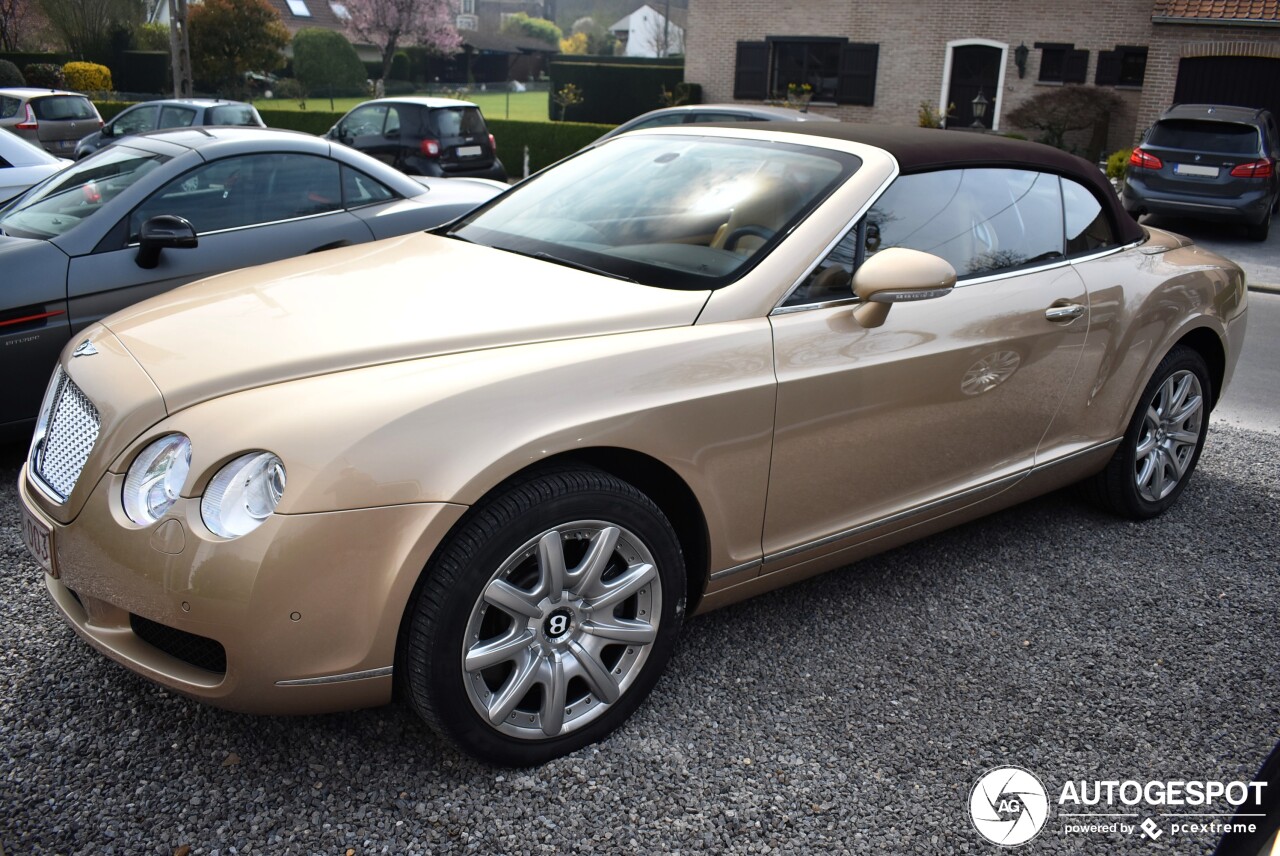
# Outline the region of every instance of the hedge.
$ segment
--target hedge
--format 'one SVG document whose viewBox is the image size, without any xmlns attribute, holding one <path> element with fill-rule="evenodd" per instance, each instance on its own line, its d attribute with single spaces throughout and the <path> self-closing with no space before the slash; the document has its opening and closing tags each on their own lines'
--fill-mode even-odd
<svg viewBox="0 0 1280 856">
<path fill-rule="evenodd" d="M 497 142 L 499 155 L 512 179 L 523 175 L 523 149 L 528 145 L 531 172 L 541 169 L 575 152 L 595 140 L 615 126 L 569 122 L 532 122 L 496 119 L 487 119 L 487 123 Z M 260 110 L 260 115 L 269 127 L 300 131 L 322 136 L 345 114 L 339 112 L 270 110 Z M 119 102 L 95 102 L 104 120 L 112 118 L 130 104 Z"/>
<path fill-rule="evenodd" d="M 550 76 L 553 93 L 572 83 L 584 96 L 584 102 L 570 107 L 567 115 L 577 121 L 619 124 L 645 112 L 661 107 L 662 90 L 672 91 L 683 82 L 683 67 L 679 65 L 642 65 L 634 63 L 618 63 L 607 60 L 593 62 L 565 61 L 557 59 L 550 63 Z M 561 109 L 552 96 L 549 100 L 549 117 L 557 120 Z"/>
<path fill-rule="evenodd" d="M 500 159 L 513 179 L 523 175 L 523 148 L 528 145 L 531 172 L 539 170 L 579 150 L 612 129 L 615 125 L 571 122 L 535 122 L 494 119 L 487 119 L 487 124 L 496 139 Z"/>
</svg>

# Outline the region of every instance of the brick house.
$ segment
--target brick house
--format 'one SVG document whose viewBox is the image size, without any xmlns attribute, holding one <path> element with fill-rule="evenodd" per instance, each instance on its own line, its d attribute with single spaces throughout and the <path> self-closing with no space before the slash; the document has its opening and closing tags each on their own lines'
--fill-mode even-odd
<svg viewBox="0 0 1280 856">
<path fill-rule="evenodd" d="M 789 83 L 813 87 L 812 109 L 850 121 L 915 124 L 920 105 L 956 105 L 948 124 L 1010 131 L 1007 112 L 1045 87 L 1086 82 L 1114 89 L 1124 106 L 1111 120 L 1107 150 L 1132 144 L 1162 111 L 1176 101 L 1220 103 L 1267 107 L 1280 114 L 1280 0 L 1030 0 L 1014 5 L 987 0 L 920 0 L 916 3 L 789 0 L 782 5 L 761 0 L 701 0 L 690 4 L 685 79 L 703 86 L 704 101 L 761 101 L 786 97 Z M 987 101 L 984 117 L 974 118 L 974 99 Z"/>
</svg>

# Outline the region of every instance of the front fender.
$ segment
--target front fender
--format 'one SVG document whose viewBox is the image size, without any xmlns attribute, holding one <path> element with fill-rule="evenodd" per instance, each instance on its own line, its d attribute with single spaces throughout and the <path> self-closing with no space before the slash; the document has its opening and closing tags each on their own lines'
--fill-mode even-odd
<svg viewBox="0 0 1280 856">
<path fill-rule="evenodd" d="M 511 475 L 560 454 L 603 447 L 626 449 L 662 460 L 688 484 L 706 515 L 713 563 L 725 567 L 758 558 L 772 436 L 775 390 L 769 325 L 763 319 L 695 327 L 684 327 L 495 349 L 394 363 L 256 388 L 197 404 L 168 418 L 134 442 L 112 465 L 122 472 L 143 445 L 163 433 L 180 430 L 193 440 L 191 473 L 183 495 L 198 496 L 222 464 L 246 450 L 269 449 L 284 460 L 289 481 L 278 511 L 293 514 L 430 502 L 470 505 Z"/>
</svg>

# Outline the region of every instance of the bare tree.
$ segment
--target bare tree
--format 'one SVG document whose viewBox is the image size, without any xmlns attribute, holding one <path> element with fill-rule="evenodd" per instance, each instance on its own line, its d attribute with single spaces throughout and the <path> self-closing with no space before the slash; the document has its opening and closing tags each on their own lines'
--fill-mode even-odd
<svg viewBox="0 0 1280 856">
<path fill-rule="evenodd" d="M 69 52 L 78 58 L 96 60 L 102 59 L 109 55 L 112 31 L 118 28 L 130 28 L 141 22 L 144 12 L 143 3 L 138 0 L 40 0 L 41 8 L 53 30 L 65 44 Z"/>
<path fill-rule="evenodd" d="M 401 46 L 417 45 L 431 48 L 443 53 L 453 53 L 459 48 L 461 41 L 453 22 L 454 4 L 448 0 L 346 0 L 345 6 L 349 14 L 347 25 L 350 32 L 359 40 L 378 47 L 383 58 L 382 80 L 389 77 L 396 50 Z"/>
<path fill-rule="evenodd" d="M 31 0 L 0 0 L 0 50 L 9 51 L 17 51 L 21 49 L 24 35 L 31 23 L 33 12 Z"/>
</svg>

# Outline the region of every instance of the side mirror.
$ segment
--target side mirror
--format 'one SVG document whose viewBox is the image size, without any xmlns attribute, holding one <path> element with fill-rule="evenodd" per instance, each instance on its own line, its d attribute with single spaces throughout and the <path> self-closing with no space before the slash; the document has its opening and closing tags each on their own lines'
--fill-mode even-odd
<svg viewBox="0 0 1280 856">
<path fill-rule="evenodd" d="M 102 138 L 112 138 L 114 135 L 114 123 L 105 123 L 100 130 L 100 134 Z"/>
<path fill-rule="evenodd" d="M 853 291 L 864 302 L 853 313 L 858 324 L 866 329 L 883 325 L 892 303 L 938 298 L 950 293 L 956 282 L 956 272 L 949 263 L 935 255 L 905 248 L 894 247 L 879 251 L 865 262 L 853 276 Z"/>
<path fill-rule="evenodd" d="M 194 248 L 199 244 L 194 227 L 187 219 L 174 215 L 159 215 L 146 220 L 142 225 L 139 250 L 136 259 L 137 265 L 145 269 L 153 269 L 158 265 L 161 249 L 185 249 Z"/>
</svg>

